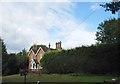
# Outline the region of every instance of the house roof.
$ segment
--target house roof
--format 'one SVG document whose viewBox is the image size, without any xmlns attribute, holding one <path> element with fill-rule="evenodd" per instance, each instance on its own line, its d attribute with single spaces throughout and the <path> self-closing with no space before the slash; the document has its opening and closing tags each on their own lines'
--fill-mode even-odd
<svg viewBox="0 0 120 84">
<path fill-rule="evenodd" d="M 33 44 L 35 45 L 31 46 L 30 51 L 32 49 L 35 54 L 40 47 L 45 51 L 43 52 L 45 52 L 49 50 L 49 48 L 44 45 L 37 45 Z M 56 50 L 51 48 L 50 48 L 50 50 Z"/>
</svg>

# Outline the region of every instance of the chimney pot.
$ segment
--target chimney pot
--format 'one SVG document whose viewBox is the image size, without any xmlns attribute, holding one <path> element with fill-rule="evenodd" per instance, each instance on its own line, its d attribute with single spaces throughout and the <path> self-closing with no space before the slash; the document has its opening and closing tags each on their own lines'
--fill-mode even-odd
<svg viewBox="0 0 120 84">
<path fill-rule="evenodd" d="M 49 46 L 48 44 L 49 48 L 50 51 L 50 46 L 51 46 L 49 42 Z"/>
</svg>

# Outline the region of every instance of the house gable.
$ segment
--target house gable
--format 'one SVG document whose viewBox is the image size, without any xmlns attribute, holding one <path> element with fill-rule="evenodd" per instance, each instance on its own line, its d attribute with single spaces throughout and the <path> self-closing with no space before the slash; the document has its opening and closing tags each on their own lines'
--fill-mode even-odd
<svg viewBox="0 0 120 84">
<path fill-rule="evenodd" d="M 44 56 L 45 51 L 40 47 L 37 52 L 36 55 L 37 61 L 40 63 L 41 58 Z"/>
<path fill-rule="evenodd" d="M 31 49 L 28 54 L 29 60 L 30 62 L 31 59 L 35 59 L 36 58 L 35 54 L 32 49 Z"/>
<path fill-rule="evenodd" d="M 29 68 L 30 70 L 32 66 L 31 63 L 34 58 L 35 58 L 35 54 L 32 49 L 31 49 L 28 54 L 29 62 Z"/>
</svg>

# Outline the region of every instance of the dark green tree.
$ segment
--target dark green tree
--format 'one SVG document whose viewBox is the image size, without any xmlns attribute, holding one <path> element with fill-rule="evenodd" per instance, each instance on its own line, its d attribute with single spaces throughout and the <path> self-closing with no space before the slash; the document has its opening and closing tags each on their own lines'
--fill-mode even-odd
<svg viewBox="0 0 120 84">
<path fill-rule="evenodd" d="M 2 56 L 3 60 L 2 60 L 4 64 L 4 61 L 7 61 L 4 59 L 6 59 L 8 54 L 7 51 L 6 46 L 3 40 L 0 38 L 0 43 L 2 46 Z"/>
<path fill-rule="evenodd" d="M 119 11 L 117 10 L 120 10 L 120 1 L 118 2 L 112 2 L 104 4 L 99 5 L 105 8 L 105 11 L 111 11 L 113 15 L 114 14 Z"/>
<path fill-rule="evenodd" d="M 16 55 L 15 53 L 12 53 L 8 54 L 8 61 L 5 63 L 7 63 L 7 67 L 5 72 L 7 76 L 8 75 L 17 74 L 19 71 L 17 64 Z"/>
<path fill-rule="evenodd" d="M 118 43 L 120 42 L 120 24 L 119 26 L 120 22 L 120 19 L 108 19 L 110 20 L 106 20 L 100 24 L 99 25 L 97 29 L 99 30 L 96 32 L 96 40 L 100 43 L 105 44 Z"/>
<path fill-rule="evenodd" d="M 17 64 L 19 68 L 26 68 L 28 65 L 28 61 L 27 52 L 24 48 L 21 52 L 17 53 L 16 57 L 17 59 Z"/>
<path fill-rule="evenodd" d="M 7 68 L 8 54 L 7 51 L 6 46 L 3 40 L 0 38 L 0 42 L 1 46 L 2 50 L 1 48 L 2 56 L 2 75 L 3 75 L 7 74 L 5 73 Z"/>
</svg>

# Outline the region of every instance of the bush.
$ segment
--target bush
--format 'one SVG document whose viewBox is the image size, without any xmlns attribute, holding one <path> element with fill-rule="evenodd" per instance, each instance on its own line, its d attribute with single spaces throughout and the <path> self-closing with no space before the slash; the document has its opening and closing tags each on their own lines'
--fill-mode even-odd
<svg viewBox="0 0 120 84">
<path fill-rule="evenodd" d="M 44 70 L 49 73 L 65 73 L 63 74 L 70 73 L 80 73 L 97 74 L 120 74 L 120 65 L 119 61 L 120 57 L 119 48 L 119 44 L 98 44 L 100 45 L 95 45 L 87 46 L 77 47 L 74 49 L 65 50 L 57 51 L 50 51 L 46 53 L 45 54 L 41 61 L 41 65 L 43 66 L 43 70 Z"/>
</svg>

